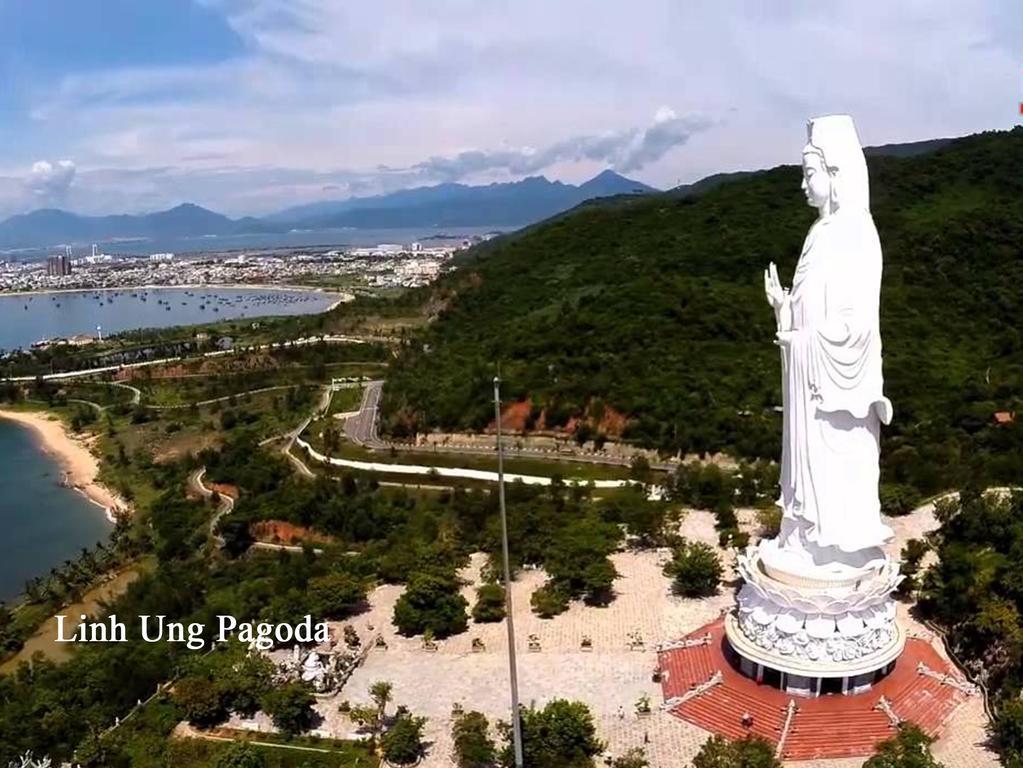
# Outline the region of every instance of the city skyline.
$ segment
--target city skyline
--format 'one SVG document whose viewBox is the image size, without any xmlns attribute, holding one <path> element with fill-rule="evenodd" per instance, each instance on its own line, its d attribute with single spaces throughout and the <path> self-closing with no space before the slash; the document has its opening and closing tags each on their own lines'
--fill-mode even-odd
<svg viewBox="0 0 1023 768">
<path fill-rule="evenodd" d="M 865 145 L 910 141 L 1012 127 L 1019 119 L 1023 11 L 1002 0 L 870 8 L 847 1 L 825 8 L 790 2 L 764 11 L 741 1 L 708 8 L 681 8 L 664 0 L 647 0 L 638 8 L 451 2 L 418 9 L 393 4 L 285 3 L 278 0 L 154 0 L 142 10 L 133 3 L 46 1 L 0 8 L 0 74 L 10 86 L 0 98 L 0 218 L 46 206 L 90 214 L 155 211 L 188 201 L 234 216 L 265 214 L 289 205 L 373 194 L 449 181 L 477 184 L 541 174 L 577 184 L 605 167 L 662 189 L 722 171 L 762 168 L 789 161 L 806 114 L 855 112 Z"/>
</svg>

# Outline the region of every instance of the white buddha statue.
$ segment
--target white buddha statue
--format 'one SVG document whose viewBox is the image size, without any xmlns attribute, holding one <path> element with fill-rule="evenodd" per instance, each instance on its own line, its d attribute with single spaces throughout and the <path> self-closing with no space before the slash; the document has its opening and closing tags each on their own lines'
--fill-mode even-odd
<svg viewBox="0 0 1023 768">
<path fill-rule="evenodd" d="M 301 679 L 303 682 L 312 683 L 317 690 L 322 686 L 326 674 L 326 670 L 318 653 L 313 650 L 306 658 L 302 666 Z"/>
<path fill-rule="evenodd" d="M 784 571 L 802 573 L 859 570 L 884 559 L 880 547 L 893 533 L 881 520 L 878 492 L 879 426 L 890 422 L 893 407 L 883 393 L 879 303 L 882 263 L 880 243 L 869 208 L 869 188 L 865 159 L 851 117 L 839 114 L 809 121 L 808 142 L 803 151 L 803 189 L 809 203 L 820 211 L 805 240 L 791 290 L 782 289 L 774 263 L 765 272 L 765 292 L 777 318 L 777 340 L 782 356 L 784 420 L 780 507 L 783 511 L 781 534 L 764 549 L 764 561 Z"/>
</svg>

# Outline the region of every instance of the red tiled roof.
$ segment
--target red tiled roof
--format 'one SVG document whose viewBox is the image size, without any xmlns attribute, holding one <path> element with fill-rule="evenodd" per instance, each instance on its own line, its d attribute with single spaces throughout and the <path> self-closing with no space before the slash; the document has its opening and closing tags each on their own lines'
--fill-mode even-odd
<svg viewBox="0 0 1023 768">
<path fill-rule="evenodd" d="M 898 717 L 913 722 L 930 735 L 937 734 L 950 714 L 967 695 L 917 671 L 919 661 L 936 672 L 955 674 L 946 661 L 925 641 L 911 637 L 893 671 L 866 693 L 851 695 L 830 695 L 812 699 L 795 697 L 775 688 L 757 683 L 737 671 L 725 657 L 723 618 L 688 634 L 687 639 L 712 634 L 711 644 L 660 652 L 659 665 L 663 672 L 662 691 L 665 700 L 680 696 L 708 679 L 719 670 L 724 681 L 673 709 L 672 714 L 709 731 L 737 740 L 751 733 L 777 745 L 783 730 L 788 702 L 794 699 L 797 709 L 784 744 L 783 757 L 788 760 L 866 756 L 872 754 L 876 744 L 896 733 L 887 716 L 875 707 L 883 694 Z M 746 712 L 754 718 L 749 729 L 740 722 Z"/>
</svg>

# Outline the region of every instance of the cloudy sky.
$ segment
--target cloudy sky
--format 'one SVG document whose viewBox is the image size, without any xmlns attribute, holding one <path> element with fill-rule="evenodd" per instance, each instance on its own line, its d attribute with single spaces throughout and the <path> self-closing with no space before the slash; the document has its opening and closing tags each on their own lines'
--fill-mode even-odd
<svg viewBox="0 0 1023 768">
<path fill-rule="evenodd" d="M 578 182 L 607 167 L 664 189 L 717 171 L 765 167 L 797 160 L 807 116 L 832 112 L 852 113 L 865 143 L 876 144 L 1007 128 L 1019 121 L 1023 89 L 1023 5 L 1017 0 L 693 0 L 429 0 L 0 0 L 0 216 L 52 205 L 84 213 L 143 212 L 190 201 L 233 215 L 266 213 L 294 204 L 448 181 L 482 183 L 538 174 Z"/>
</svg>

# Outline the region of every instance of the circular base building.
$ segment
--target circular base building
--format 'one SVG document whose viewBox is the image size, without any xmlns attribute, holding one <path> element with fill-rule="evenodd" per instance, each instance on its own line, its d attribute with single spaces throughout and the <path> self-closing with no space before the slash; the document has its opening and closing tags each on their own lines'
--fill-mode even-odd
<svg viewBox="0 0 1023 768">
<path fill-rule="evenodd" d="M 895 620 L 896 612 L 892 594 L 901 579 L 898 568 L 880 549 L 864 552 L 858 562 L 831 562 L 823 566 L 777 546 L 777 540 L 766 540 L 739 556 L 738 569 L 745 582 L 739 593 L 736 610 L 725 618 L 725 632 L 733 665 L 746 676 L 800 697 L 815 697 L 820 695 L 862 693 L 888 674 L 906 644 L 905 633 Z"/>
</svg>

